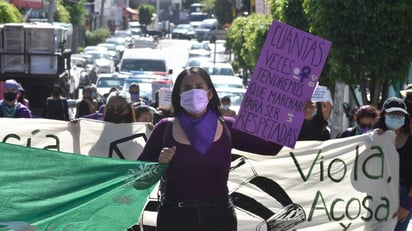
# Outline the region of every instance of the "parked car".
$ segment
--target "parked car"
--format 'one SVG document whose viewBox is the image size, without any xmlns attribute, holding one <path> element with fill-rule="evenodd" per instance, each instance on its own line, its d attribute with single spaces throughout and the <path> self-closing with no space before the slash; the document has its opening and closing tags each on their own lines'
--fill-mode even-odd
<svg viewBox="0 0 412 231">
<path fill-rule="evenodd" d="M 119 37 L 108 37 L 110 38 L 106 38 L 105 42 L 108 43 L 112 43 L 116 45 L 116 49 L 117 49 L 120 55 L 121 56 L 126 48 L 128 47 L 128 43 L 126 42 L 125 38 Z"/>
<path fill-rule="evenodd" d="M 96 88 L 98 93 L 106 97 L 107 97 L 108 94 L 111 88 L 115 87 L 118 88 L 123 88 L 125 81 L 129 76 L 130 75 L 117 73 L 110 74 L 104 73 L 106 74 L 99 74 L 98 78 L 96 82 Z"/>
<path fill-rule="evenodd" d="M 124 72 L 128 73 L 135 72 L 157 72 L 162 73 L 167 75 L 172 73 L 172 69 L 168 69 L 168 65 L 167 64 L 165 55 L 163 50 L 158 49 L 144 48 L 130 48 L 125 51 L 120 62 L 118 66 L 119 72 Z"/>
<path fill-rule="evenodd" d="M 182 67 L 186 69 L 192 67 L 198 67 L 202 64 L 200 63 L 213 63 L 213 60 L 211 58 L 202 56 L 194 56 L 196 57 L 192 57 L 188 58 L 188 59 L 185 66 Z"/>
<path fill-rule="evenodd" d="M 188 56 L 189 58 L 192 57 L 202 56 L 205 57 L 211 57 L 211 52 L 212 52 L 208 44 L 204 43 L 193 43 L 190 47 L 188 52 Z"/>
<path fill-rule="evenodd" d="M 200 67 L 206 70 L 210 75 L 214 75 L 229 76 L 238 78 L 238 77 L 235 73 L 231 64 L 229 63 L 201 63 Z"/>
<path fill-rule="evenodd" d="M 87 73 L 87 75 L 86 76 L 82 76 L 87 80 L 83 80 L 89 83 L 85 84 L 88 85 L 91 83 L 95 83 L 97 79 L 97 76 L 100 72 L 95 60 L 93 56 L 89 54 L 85 54 L 83 53 L 81 54 L 72 54 L 71 56 L 72 60 L 74 58 L 84 59 L 85 61 L 86 66 L 85 69 Z"/>
<path fill-rule="evenodd" d="M 235 113 L 238 114 L 242 101 L 246 92 L 246 89 L 244 88 L 216 88 L 217 93 L 219 98 L 220 99 L 225 96 L 229 96 L 231 101 L 231 104 L 230 109 L 231 109 L 237 112 Z"/>
<path fill-rule="evenodd" d="M 74 64 L 80 71 L 79 87 L 81 87 L 81 88 L 90 84 L 91 83 L 90 79 L 91 73 L 87 68 L 86 58 L 79 56 L 72 55 L 71 58 L 71 63 L 72 67 Z"/>
<path fill-rule="evenodd" d="M 241 78 L 234 78 L 230 76 L 220 75 L 210 75 L 213 85 L 214 83 L 215 88 L 245 88 L 243 81 Z"/>
<path fill-rule="evenodd" d="M 96 45 L 98 46 L 107 48 L 109 56 L 111 57 L 115 64 L 117 64 L 119 62 L 120 58 L 120 54 L 116 47 L 116 45 L 112 43 L 100 43 Z"/>
<path fill-rule="evenodd" d="M 86 53 L 84 54 L 88 54 L 92 55 L 96 62 L 97 67 L 98 66 L 100 73 L 113 73 L 115 69 L 115 66 L 113 61 L 107 53 L 103 53 L 99 51 L 93 50 Z"/>
<path fill-rule="evenodd" d="M 194 27 L 189 24 L 179 24 L 173 29 L 172 34 L 172 38 L 189 39 L 189 40 L 195 38 L 196 36 Z"/>
</svg>

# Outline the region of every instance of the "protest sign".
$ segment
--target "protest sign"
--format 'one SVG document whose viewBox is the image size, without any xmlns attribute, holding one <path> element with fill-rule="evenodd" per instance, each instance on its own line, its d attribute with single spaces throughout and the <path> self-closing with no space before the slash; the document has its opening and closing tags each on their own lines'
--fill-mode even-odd
<svg viewBox="0 0 412 231">
<path fill-rule="evenodd" d="M 172 89 L 170 88 L 163 88 L 159 89 L 159 108 L 164 109 L 171 109 L 172 107 Z"/>
<path fill-rule="evenodd" d="M 333 103 L 329 89 L 325 86 L 322 86 L 318 85 L 313 93 L 311 100 L 314 102 L 329 102 Z"/>
<path fill-rule="evenodd" d="M 275 156 L 264 156 L 233 150 L 231 154 L 239 157 L 232 164 L 228 182 L 229 190 L 236 209 L 239 231 L 284 231 L 288 230 L 311 231 L 384 231 L 393 230 L 397 220 L 391 217 L 398 210 L 398 185 L 399 181 L 398 170 L 399 160 L 394 144 L 395 134 L 390 131 L 380 135 L 374 132 L 352 137 L 324 141 L 298 141 L 294 150 L 285 148 Z M 144 227 L 156 227 L 156 206 L 158 202 L 155 188 L 149 198 L 149 202 L 144 211 L 143 221 Z"/>
<path fill-rule="evenodd" d="M 115 124 L 96 120 L 82 119 L 77 123 L 69 123 L 65 121 L 42 119 L 24 119 L 0 118 L 0 141 L 6 143 L 17 144 L 25 146 L 64 152 L 95 156 L 108 157 L 120 159 L 137 160 L 138 156 L 141 152 L 148 138 L 149 130 L 145 123 L 141 122 L 131 123 Z M 20 126 L 9 126 L 18 123 Z"/>
<path fill-rule="evenodd" d="M 293 148 L 298 138 L 304 117 L 304 103 L 310 99 L 318 80 L 327 57 L 331 44 L 330 42 L 321 38 L 282 23 L 273 21 L 262 49 L 251 80 L 239 111 L 236 122 L 234 127 L 239 130 L 285 146 Z"/>
</svg>

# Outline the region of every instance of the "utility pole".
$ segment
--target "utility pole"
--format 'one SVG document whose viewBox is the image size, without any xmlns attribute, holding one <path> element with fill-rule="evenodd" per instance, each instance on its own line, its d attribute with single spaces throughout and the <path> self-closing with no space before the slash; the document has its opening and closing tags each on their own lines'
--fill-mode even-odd
<svg viewBox="0 0 412 231">
<path fill-rule="evenodd" d="M 100 16 L 99 21 L 99 27 L 97 28 L 103 28 L 103 18 L 104 18 L 103 16 L 105 0 L 101 0 Z"/>
<path fill-rule="evenodd" d="M 53 23 L 54 21 L 54 14 L 55 4 L 55 0 L 51 0 L 49 1 L 48 10 L 48 23 Z"/>
</svg>

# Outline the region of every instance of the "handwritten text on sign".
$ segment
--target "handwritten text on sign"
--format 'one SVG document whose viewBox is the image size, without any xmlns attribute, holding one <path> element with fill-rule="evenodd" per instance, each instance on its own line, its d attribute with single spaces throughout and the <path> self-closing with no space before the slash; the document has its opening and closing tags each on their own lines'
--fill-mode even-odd
<svg viewBox="0 0 412 231">
<path fill-rule="evenodd" d="M 238 114 L 237 120 L 234 126 L 237 129 L 256 136 L 293 148 L 299 135 L 304 117 L 304 102 L 311 99 L 311 97 L 318 80 L 329 51 L 331 43 L 328 41 L 279 22 L 273 21 L 260 55 L 247 91 Z"/>
</svg>

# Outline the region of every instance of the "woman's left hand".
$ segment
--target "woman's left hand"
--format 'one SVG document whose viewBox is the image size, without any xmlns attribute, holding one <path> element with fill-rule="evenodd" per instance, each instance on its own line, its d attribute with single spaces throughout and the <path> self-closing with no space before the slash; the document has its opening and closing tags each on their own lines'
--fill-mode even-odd
<svg viewBox="0 0 412 231">
<path fill-rule="evenodd" d="M 399 207 L 398 211 L 394 214 L 392 218 L 397 218 L 399 221 L 404 222 L 406 219 L 409 213 L 409 210 L 402 207 Z"/>
<path fill-rule="evenodd" d="M 164 147 L 161 151 L 159 157 L 159 163 L 167 163 L 171 161 L 175 153 L 176 149 L 176 147 L 174 146 L 172 147 Z"/>
</svg>

